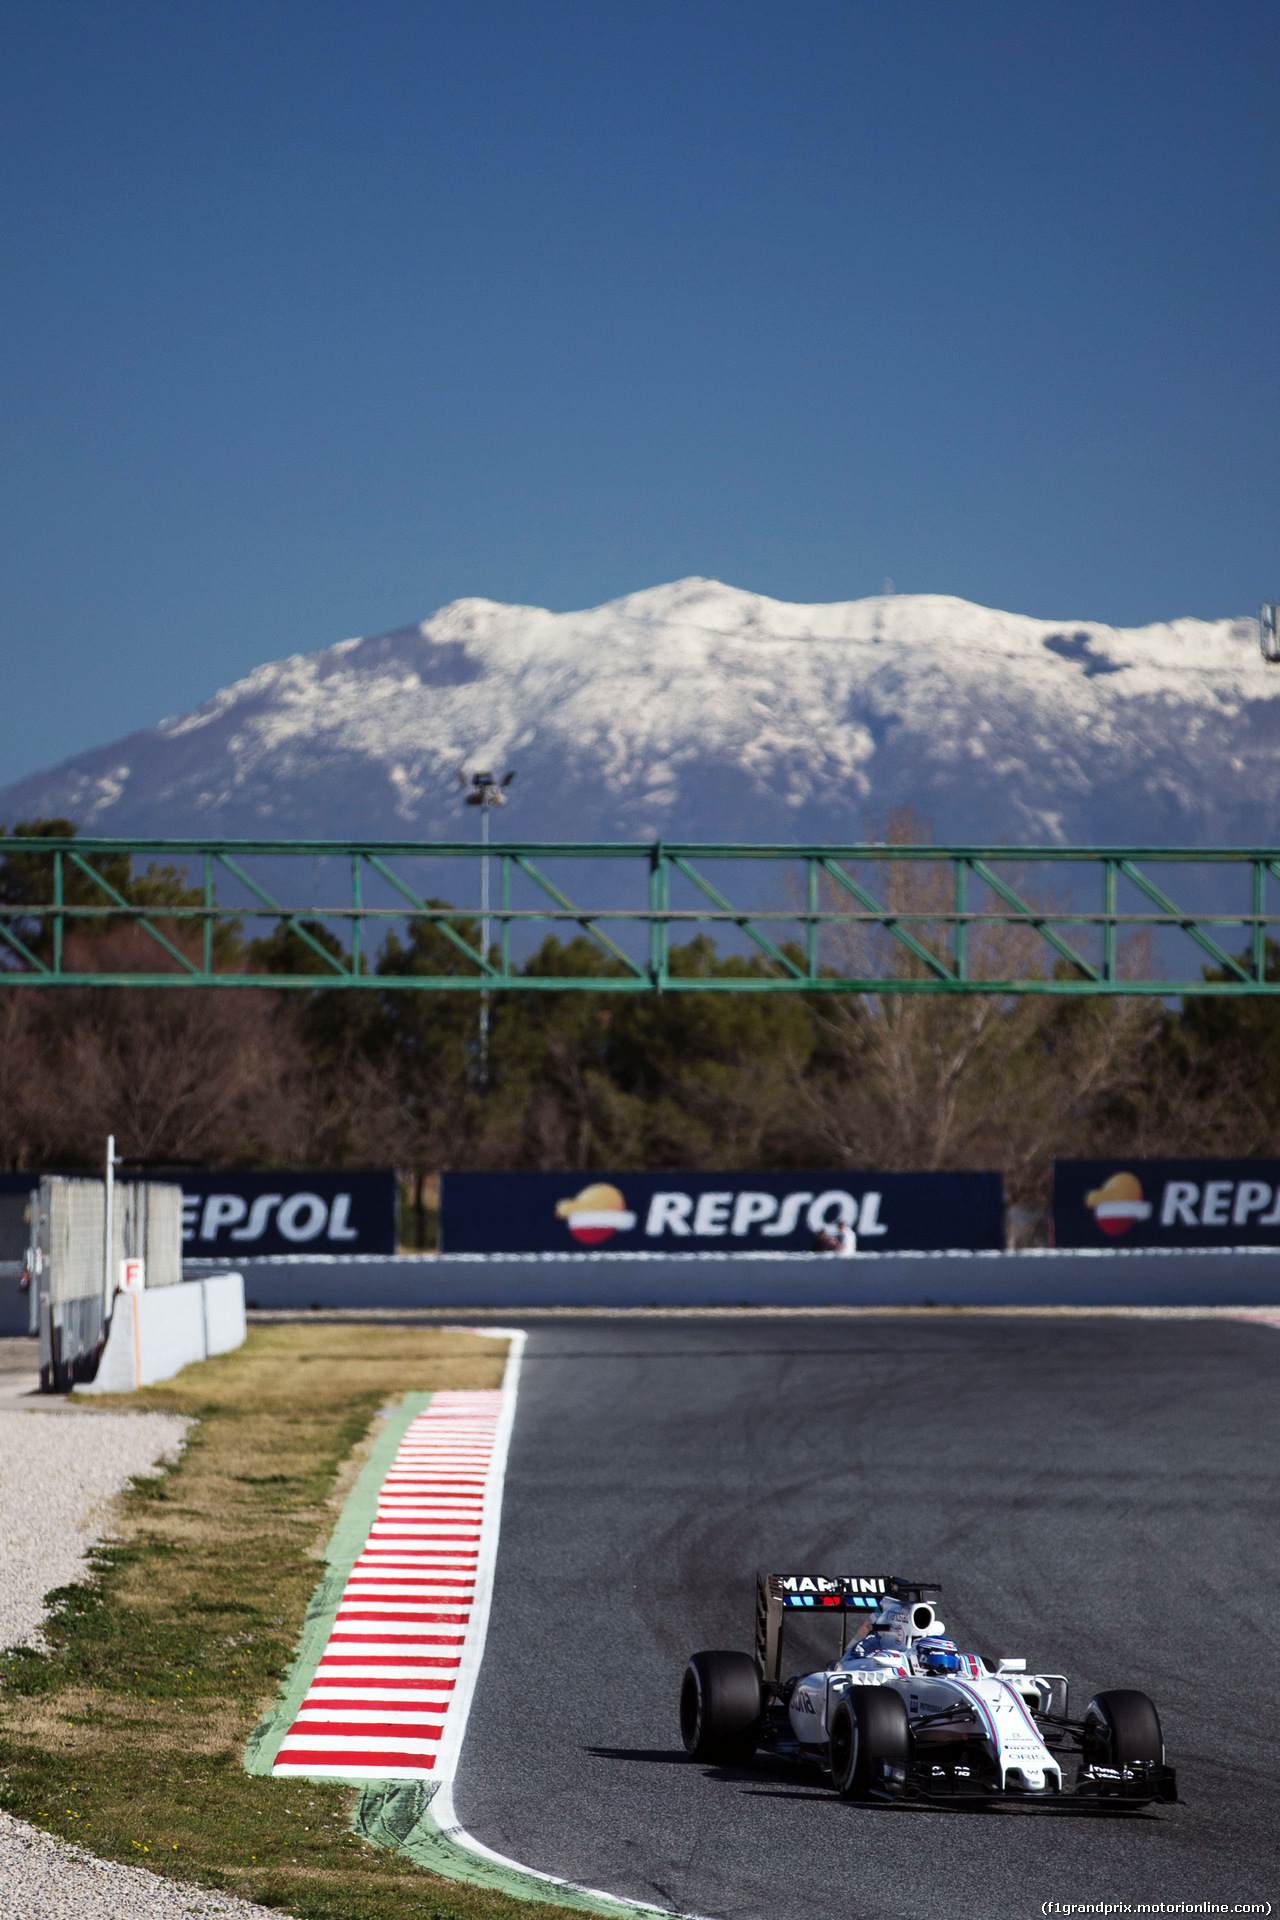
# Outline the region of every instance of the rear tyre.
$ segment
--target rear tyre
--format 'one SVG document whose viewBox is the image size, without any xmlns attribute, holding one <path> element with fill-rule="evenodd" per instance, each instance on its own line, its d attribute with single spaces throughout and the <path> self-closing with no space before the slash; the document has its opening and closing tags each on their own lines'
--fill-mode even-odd
<svg viewBox="0 0 1280 1920">
<path fill-rule="evenodd" d="M 1092 1763 L 1119 1769 L 1134 1763 L 1164 1764 L 1164 1748 L 1161 1725 L 1155 1706 L 1143 1692 L 1127 1689 L 1102 1692 L 1090 1702 L 1085 1718 L 1085 1755 Z"/>
<path fill-rule="evenodd" d="M 905 1768 L 910 1752 L 909 1722 L 905 1705 L 897 1693 L 883 1687 L 856 1689 L 834 1709 L 829 1735 L 831 1772 L 836 1789 L 847 1799 L 867 1799 L 873 1787 L 884 1782 L 886 1765 Z"/>
<path fill-rule="evenodd" d="M 697 1760 L 727 1763 L 749 1761 L 756 1748 L 763 1705 L 761 1680 L 756 1661 L 742 1652 L 711 1651 L 693 1654 L 685 1670 L 680 1696 L 680 1726 L 684 1748 Z"/>
</svg>

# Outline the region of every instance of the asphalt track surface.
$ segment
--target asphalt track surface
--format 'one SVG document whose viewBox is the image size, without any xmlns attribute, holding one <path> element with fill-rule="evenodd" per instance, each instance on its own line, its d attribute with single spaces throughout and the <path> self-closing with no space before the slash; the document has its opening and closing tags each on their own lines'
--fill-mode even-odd
<svg viewBox="0 0 1280 1920">
<path fill-rule="evenodd" d="M 1280 1465 L 1280 1331 L 1236 1323 L 1133 1320 L 742 1319 L 532 1322 L 511 1451 L 490 1631 L 455 1794 L 460 1819 L 480 1840 L 521 1862 L 610 1892 L 731 1920 L 1020 1920 L 1052 1901 L 1276 1901 L 1280 1635 L 1277 1469 Z M 943 1616 L 963 1646 L 1069 1674 L 1075 1711 L 1103 1686 L 1137 1685 L 1157 1700 L 1185 1804 L 1124 1816 L 1084 1808 L 971 1811 L 844 1804 L 821 1779 L 766 1760 L 731 1770 L 689 1762 L 679 1744 L 676 1695 L 686 1654 L 699 1648 L 751 1648 L 755 1569 L 884 1572 L 944 1583 Z"/>
</svg>

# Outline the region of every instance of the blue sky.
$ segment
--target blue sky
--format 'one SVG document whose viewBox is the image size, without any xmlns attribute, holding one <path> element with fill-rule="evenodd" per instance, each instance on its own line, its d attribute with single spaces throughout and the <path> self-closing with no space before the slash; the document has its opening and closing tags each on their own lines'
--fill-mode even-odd
<svg viewBox="0 0 1280 1920">
<path fill-rule="evenodd" d="M 0 707 L 0 783 L 183 709 L 264 660 L 409 622 L 466 593 L 570 609 L 694 572 L 793 600 L 847 599 L 883 589 L 950 592 L 1025 613 L 1118 621 L 1246 613 L 1280 588 L 1277 209 L 1280 10 L 1254 2 L 780 3 L 332 0 L 11 0 L 0 15 L 1 625 L 7 698 Z"/>
</svg>

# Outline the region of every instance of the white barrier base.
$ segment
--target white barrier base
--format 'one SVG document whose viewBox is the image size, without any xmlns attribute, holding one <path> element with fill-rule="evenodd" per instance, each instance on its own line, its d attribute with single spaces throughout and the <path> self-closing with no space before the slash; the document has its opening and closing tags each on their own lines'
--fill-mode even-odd
<svg viewBox="0 0 1280 1920">
<path fill-rule="evenodd" d="M 95 1379 L 76 1389 L 85 1394 L 127 1392 L 170 1378 L 187 1365 L 239 1347 L 247 1336 L 242 1274 L 234 1272 L 169 1287 L 116 1294 L 109 1332 Z"/>
</svg>

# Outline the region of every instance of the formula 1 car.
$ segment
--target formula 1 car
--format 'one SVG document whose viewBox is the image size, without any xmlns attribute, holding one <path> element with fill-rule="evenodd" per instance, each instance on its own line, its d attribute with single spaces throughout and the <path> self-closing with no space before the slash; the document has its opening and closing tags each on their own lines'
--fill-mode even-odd
<svg viewBox="0 0 1280 1920">
<path fill-rule="evenodd" d="M 1025 1659 L 991 1659 L 957 1649 L 927 1595 L 939 1596 L 939 1586 L 891 1577 L 784 1575 L 758 1575 L 756 1656 L 730 1651 L 696 1652 L 686 1666 L 679 1703 L 683 1746 L 696 1759 L 741 1764 L 760 1750 L 827 1771 L 839 1793 L 848 1799 L 1009 1800 L 1070 1795 L 1126 1810 L 1177 1799 L 1175 1771 L 1166 1765 L 1160 1719 L 1146 1694 L 1124 1688 L 1098 1693 L 1078 1721 L 1068 1715 L 1068 1684 L 1064 1675 L 1027 1673 Z M 799 1613 L 810 1621 L 821 1612 L 840 1621 L 840 1656 L 824 1670 L 782 1678 L 784 1625 Z"/>
</svg>

